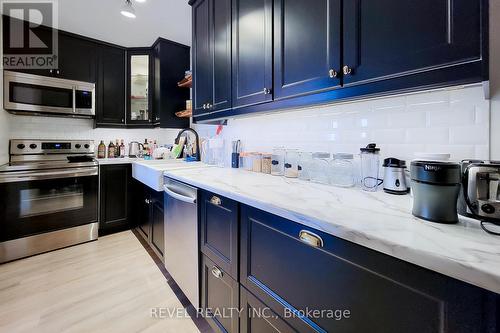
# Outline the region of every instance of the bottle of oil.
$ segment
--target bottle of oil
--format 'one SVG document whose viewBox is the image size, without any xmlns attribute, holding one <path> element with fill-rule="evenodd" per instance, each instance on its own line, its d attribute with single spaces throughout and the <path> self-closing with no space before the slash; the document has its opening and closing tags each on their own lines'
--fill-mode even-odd
<svg viewBox="0 0 500 333">
<path fill-rule="evenodd" d="M 106 145 L 105 145 L 103 140 L 101 140 L 100 144 L 98 146 L 98 158 L 101 159 L 106 157 Z"/>
<path fill-rule="evenodd" d="M 125 156 L 125 146 L 124 141 L 122 138 L 119 149 L 120 155 L 119 153 L 120 157 L 120 158 L 124 158 Z"/>
<path fill-rule="evenodd" d="M 115 146 L 111 140 L 110 143 L 108 146 L 108 158 L 115 158 Z"/>
</svg>

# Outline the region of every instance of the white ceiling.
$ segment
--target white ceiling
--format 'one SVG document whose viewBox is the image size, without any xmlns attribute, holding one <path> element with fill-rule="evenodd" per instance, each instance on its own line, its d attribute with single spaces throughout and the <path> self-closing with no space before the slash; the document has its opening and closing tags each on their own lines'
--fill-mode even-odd
<svg viewBox="0 0 500 333">
<path fill-rule="evenodd" d="M 125 0 L 58 0 L 59 29 L 71 32 L 128 47 L 150 46 L 157 38 L 161 37 L 191 46 L 191 8 L 186 0 L 147 0 L 143 3 L 138 3 L 132 0 L 137 16 L 134 20 L 124 17 L 119 12 Z"/>
</svg>

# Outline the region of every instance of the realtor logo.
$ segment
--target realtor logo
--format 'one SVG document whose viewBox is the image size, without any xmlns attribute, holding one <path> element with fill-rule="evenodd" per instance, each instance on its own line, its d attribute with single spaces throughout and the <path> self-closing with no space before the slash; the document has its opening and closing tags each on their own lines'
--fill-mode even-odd
<svg viewBox="0 0 500 333">
<path fill-rule="evenodd" d="M 15 0 L 0 0 L 1 4 L 2 15 L 3 61 L 2 61 L 4 69 L 57 69 L 58 65 L 57 0 L 33 0 L 29 1 Z"/>
</svg>

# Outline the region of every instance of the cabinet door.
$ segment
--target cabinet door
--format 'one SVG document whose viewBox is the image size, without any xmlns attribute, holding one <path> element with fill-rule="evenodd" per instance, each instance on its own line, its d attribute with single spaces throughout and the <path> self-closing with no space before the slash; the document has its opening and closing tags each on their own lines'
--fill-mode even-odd
<svg viewBox="0 0 500 333">
<path fill-rule="evenodd" d="M 233 3 L 233 43 L 232 47 L 233 55 L 233 65 L 232 69 L 233 83 L 233 107 L 255 104 L 272 100 L 272 18 L 272 0 L 235 0 Z"/>
<path fill-rule="evenodd" d="M 275 333 L 298 332 L 291 327 L 282 319 L 268 307 L 249 292 L 244 287 L 240 287 L 240 308 L 242 311 L 240 318 L 240 333 Z"/>
<path fill-rule="evenodd" d="M 213 0 L 211 13 L 213 21 L 211 25 L 213 29 L 211 39 L 211 43 L 213 43 L 213 95 L 210 108 L 210 112 L 215 111 L 220 111 L 231 108 L 231 45 L 231 0 Z"/>
<path fill-rule="evenodd" d="M 211 28 L 210 24 L 211 0 L 201 0 L 196 2 L 193 8 L 193 88 L 193 111 L 194 115 L 201 115 L 210 112 L 204 105 L 211 102 L 213 86 L 212 84 L 213 70 L 213 58 L 211 50 L 213 46 L 211 42 Z"/>
<path fill-rule="evenodd" d="M 156 193 L 152 196 L 151 211 L 151 244 L 153 248 L 159 257 L 163 259 L 164 251 L 164 209 L 163 194 L 161 191 L 160 193 Z"/>
<path fill-rule="evenodd" d="M 348 85 L 406 75 L 481 59 L 481 53 L 481 0 L 423 0 L 419 1 L 405 0 L 350 0 L 344 2 L 344 65 L 348 66 L 344 75 L 344 84 Z"/>
<path fill-rule="evenodd" d="M 129 228 L 129 186 L 131 174 L 131 165 L 106 165 L 100 166 L 100 220 L 99 229 L 100 233 L 107 233 L 124 230 Z"/>
<path fill-rule="evenodd" d="M 85 39 L 76 37 L 63 33 L 59 33 L 59 58 L 58 65 L 59 71 L 56 77 L 87 82 L 96 82 L 96 44 Z"/>
<path fill-rule="evenodd" d="M 439 332 L 482 332 L 485 294 L 483 290 L 379 253 L 256 209 L 243 206 L 241 210 L 241 257 L 240 280 L 243 286 L 260 299 L 298 331 L 303 332 Z M 284 314 L 307 309 L 322 311 L 341 310 L 342 317 L 336 320 L 337 314 L 323 312 L 324 316 L 308 315 L 291 317 Z"/>
<path fill-rule="evenodd" d="M 138 192 L 141 192 L 139 197 L 138 206 L 138 211 L 136 223 L 137 229 L 143 238 L 149 243 L 151 234 L 151 196 L 149 191 L 147 187 L 141 183 Z"/>
<path fill-rule="evenodd" d="M 274 64 L 275 68 L 274 83 L 274 99 L 317 92 L 339 87 L 341 82 L 341 0 L 319 0 L 315 1 L 303 0 L 276 0 L 274 12 Z"/>
<path fill-rule="evenodd" d="M 153 59 L 151 49 L 147 48 L 142 48 L 138 49 L 129 49 L 127 52 L 127 125 L 153 125 L 156 121 L 153 116 L 153 99 L 152 94 L 154 90 L 153 67 Z"/>
<path fill-rule="evenodd" d="M 97 92 L 97 111 L 96 109 L 97 124 L 111 125 L 120 126 L 125 125 L 125 93 L 126 87 L 125 66 L 125 50 L 120 48 L 103 45 L 98 46 L 98 78 L 96 90 Z"/>
<path fill-rule="evenodd" d="M 201 292 L 201 306 L 205 311 L 206 318 L 211 326 L 216 332 L 231 333 L 238 333 L 239 314 L 237 310 L 239 309 L 239 284 L 234 280 L 222 269 L 207 257 L 202 255 L 201 275 L 202 279 Z"/>
<path fill-rule="evenodd" d="M 238 279 L 238 203 L 234 201 L 209 192 L 203 191 L 200 196 L 200 222 L 201 226 L 200 249 L 206 255 L 220 267 L 230 274 L 234 279 Z"/>
</svg>

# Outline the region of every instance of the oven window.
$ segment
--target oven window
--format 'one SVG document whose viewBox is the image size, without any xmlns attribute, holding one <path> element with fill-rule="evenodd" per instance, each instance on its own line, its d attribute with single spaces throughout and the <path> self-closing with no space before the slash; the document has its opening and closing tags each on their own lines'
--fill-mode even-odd
<svg viewBox="0 0 500 333">
<path fill-rule="evenodd" d="M 20 207 L 19 212 L 21 218 L 30 217 L 49 214 L 56 213 L 78 209 L 82 209 L 84 204 L 84 193 L 82 184 L 73 184 L 60 188 L 42 188 L 24 189 L 20 191 Z"/>
<path fill-rule="evenodd" d="M 84 176 L 82 177 L 75 177 L 16 182 L 0 183 L 0 242 L 52 231 L 98 222 L 98 176 Z"/>
<path fill-rule="evenodd" d="M 73 108 L 73 92 L 71 89 L 67 89 L 35 85 L 15 82 L 11 82 L 9 87 L 10 99 L 11 102 L 18 103 L 43 106 L 67 108 Z"/>
</svg>

